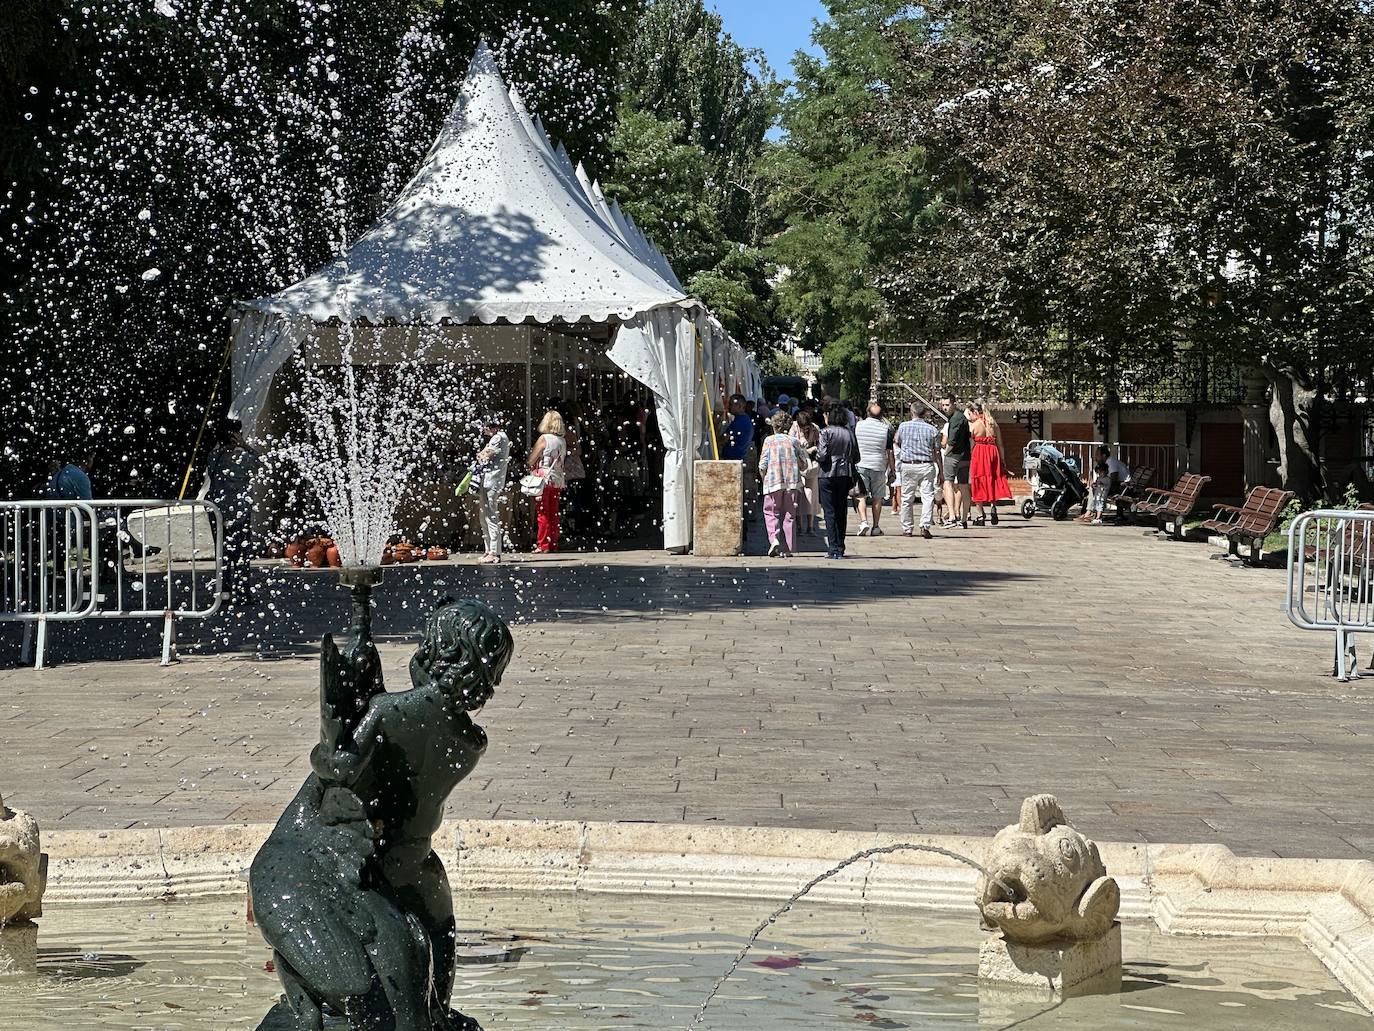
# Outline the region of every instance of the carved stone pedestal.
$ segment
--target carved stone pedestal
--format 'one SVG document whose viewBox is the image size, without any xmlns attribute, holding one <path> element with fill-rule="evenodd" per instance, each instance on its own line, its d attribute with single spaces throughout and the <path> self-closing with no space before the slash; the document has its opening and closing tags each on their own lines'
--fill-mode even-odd
<svg viewBox="0 0 1374 1031">
<path fill-rule="evenodd" d="M 38 927 L 30 921 L 17 922 L 0 927 L 0 977 L 23 976 L 37 974 L 37 949 Z"/>
<path fill-rule="evenodd" d="M 979 981 L 1038 988 L 1068 997 L 1092 994 L 1119 992 L 1121 988 L 1122 962 L 1121 925 L 1115 922 L 1106 935 L 1094 941 L 1051 943 L 1035 945 L 1011 943 L 999 934 L 984 941 L 980 949 Z"/>
<path fill-rule="evenodd" d="M 731 557 L 741 554 L 743 547 L 744 476 L 742 463 L 738 461 L 697 461 L 695 465 L 694 490 L 693 554 L 697 556 Z"/>
</svg>

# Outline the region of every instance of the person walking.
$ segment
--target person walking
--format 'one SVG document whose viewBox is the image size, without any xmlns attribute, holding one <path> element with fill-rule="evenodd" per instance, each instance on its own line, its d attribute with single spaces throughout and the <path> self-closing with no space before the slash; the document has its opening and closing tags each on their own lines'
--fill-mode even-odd
<svg viewBox="0 0 1374 1031">
<path fill-rule="evenodd" d="M 821 512 L 818 491 L 819 467 L 815 459 L 819 443 L 819 430 L 815 425 L 809 410 L 804 407 L 798 411 L 790 433 L 792 437 L 800 442 L 807 457 L 803 470 L 803 488 L 801 520 L 803 533 L 809 535 L 816 532 Z"/>
<path fill-rule="evenodd" d="M 485 551 L 478 564 L 498 564 L 501 559 L 503 543 L 503 531 L 500 508 L 507 482 L 511 443 L 498 416 L 490 415 L 483 420 L 483 430 L 486 435 L 485 443 L 477 455 L 477 464 L 473 470 L 473 481 Z"/>
<path fill-rule="evenodd" d="M 846 549 L 845 540 L 849 506 L 849 494 L 853 484 L 859 458 L 859 449 L 853 432 L 849 427 L 849 413 L 843 404 L 835 403 L 826 411 L 827 425 L 820 433 L 817 454 L 819 469 L 819 491 L 826 522 L 828 559 L 841 559 L 845 557 Z"/>
<path fill-rule="evenodd" d="M 888 487 L 893 469 L 893 429 L 883 417 L 883 408 L 878 402 L 869 403 L 865 417 L 856 424 L 854 430 L 860 453 L 857 475 L 863 486 L 858 501 L 859 523 L 858 536 L 882 536 L 883 532 L 880 525 L 882 512 L 888 497 Z"/>
<path fill-rule="evenodd" d="M 729 399 L 727 411 L 721 431 L 719 454 L 721 460 L 743 461 L 747 458 L 755 437 L 755 427 L 753 419 L 746 411 L 746 399 L 740 394 L 735 394 Z"/>
<path fill-rule="evenodd" d="M 982 526 L 988 519 L 987 506 L 991 506 L 990 521 L 993 526 L 998 524 L 997 503 L 1013 500 L 1005 470 L 1004 447 L 999 424 L 981 400 L 975 400 L 970 409 L 970 431 L 973 445 L 970 466 L 970 495 L 972 502 L 978 506 L 978 515 L 974 525 Z"/>
<path fill-rule="evenodd" d="M 972 437 L 967 416 L 952 394 L 939 399 L 940 407 L 947 417 L 943 438 L 944 456 L 944 489 L 947 511 L 944 527 L 949 528 L 960 525 L 967 530 L 971 505 L 970 484 L 970 471 L 972 448 Z"/>
<path fill-rule="evenodd" d="M 764 520 L 769 542 L 768 557 L 775 557 L 780 553 L 789 558 L 796 552 L 796 520 L 799 496 L 804 484 L 802 469 L 807 460 L 805 448 L 799 440 L 791 435 L 792 417 L 780 408 L 770 419 L 773 433 L 765 439 L 760 451 L 759 470 L 762 483 Z"/>
<path fill-rule="evenodd" d="M 918 497 L 921 504 L 920 533 L 923 538 L 930 540 L 939 463 L 939 432 L 929 420 L 929 410 L 920 404 L 912 404 L 911 409 L 912 418 L 899 426 L 894 437 L 894 450 L 901 469 L 901 504 L 900 515 L 904 536 L 913 536 L 916 529 L 914 510 Z"/>
<path fill-rule="evenodd" d="M 530 472 L 541 477 L 545 485 L 537 500 L 537 528 L 536 551 L 543 553 L 551 553 L 557 550 L 560 535 L 559 514 L 560 495 L 565 482 L 566 430 L 562 417 L 555 411 L 548 411 L 539 425 L 540 435 L 529 455 L 527 466 Z"/>
</svg>

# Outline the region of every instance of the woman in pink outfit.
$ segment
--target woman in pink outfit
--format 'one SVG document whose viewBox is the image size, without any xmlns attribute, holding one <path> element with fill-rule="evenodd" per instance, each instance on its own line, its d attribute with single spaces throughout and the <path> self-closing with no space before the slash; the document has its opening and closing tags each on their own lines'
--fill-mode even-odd
<svg viewBox="0 0 1374 1031">
<path fill-rule="evenodd" d="M 805 481 L 802 472 L 806 462 L 805 446 L 788 432 L 792 426 L 791 416 L 781 410 L 772 416 L 771 423 L 774 432 L 764 440 L 760 450 L 759 468 L 764 498 L 764 521 L 769 540 L 769 557 L 780 554 L 789 557 L 796 551 L 796 521 L 799 497 Z"/>
</svg>

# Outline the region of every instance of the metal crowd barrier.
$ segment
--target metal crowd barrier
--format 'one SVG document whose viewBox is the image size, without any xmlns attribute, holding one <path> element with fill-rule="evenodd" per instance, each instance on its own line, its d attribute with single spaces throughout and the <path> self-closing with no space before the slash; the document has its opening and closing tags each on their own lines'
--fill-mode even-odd
<svg viewBox="0 0 1374 1031">
<path fill-rule="evenodd" d="M 1374 632 L 1374 579 L 1371 575 L 1371 558 L 1374 554 L 1374 510 L 1317 510 L 1299 515 L 1288 531 L 1289 538 L 1285 614 L 1300 629 L 1334 631 L 1335 638 L 1333 673 L 1341 682 L 1359 676 L 1352 635 Z"/>
<path fill-rule="evenodd" d="M 217 505 L 201 500 L 179 502 L 143 499 L 102 499 L 91 501 L 0 501 L 0 567 L 5 585 L 0 591 L 0 620 L 25 623 L 22 660 L 42 669 L 45 663 L 48 623 L 96 619 L 163 619 L 162 665 L 176 661 L 176 620 L 185 618 L 206 619 L 217 613 L 224 599 L 223 520 Z"/>
<path fill-rule="evenodd" d="M 1107 446 L 1113 456 L 1120 460 L 1133 471 L 1141 466 L 1155 469 L 1155 485 L 1167 488 L 1172 486 L 1176 479 L 1188 470 L 1189 456 L 1186 449 L 1176 444 L 1154 444 L 1104 443 L 1100 441 L 1052 440 L 1035 439 L 1026 444 L 1027 452 L 1034 445 L 1048 444 L 1078 462 L 1081 475 L 1087 482 L 1091 482 L 1098 447 Z"/>
</svg>

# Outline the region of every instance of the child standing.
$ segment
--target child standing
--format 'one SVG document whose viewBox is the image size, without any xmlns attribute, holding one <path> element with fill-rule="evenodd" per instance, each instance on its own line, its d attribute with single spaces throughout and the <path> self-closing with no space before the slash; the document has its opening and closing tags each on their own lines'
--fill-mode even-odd
<svg viewBox="0 0 1374 1031">
<path fill-rule="evenodd" d="M 1100 459 L 1094 467 L 1095 476 L 1091 486 L 1091 496 L 1089 514 L 1092 525 L 1103 525 L 1103 516 L 1107 499 L 1110 492 L 1112 479 L 1108 462 Z"/>
</svg>

